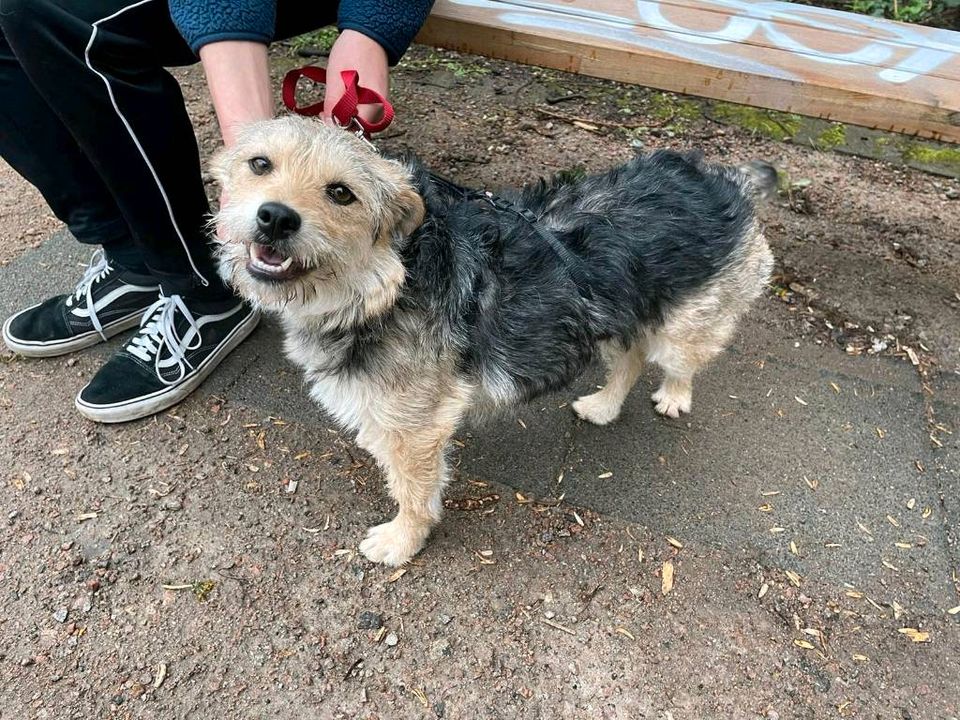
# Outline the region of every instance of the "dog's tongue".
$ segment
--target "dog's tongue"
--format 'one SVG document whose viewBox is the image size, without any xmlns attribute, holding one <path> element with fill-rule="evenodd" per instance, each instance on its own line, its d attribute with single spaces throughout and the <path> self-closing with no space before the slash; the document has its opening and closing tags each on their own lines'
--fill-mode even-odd
<svg viewBox="0 0 960 720">
<path fill-rule="evenodd" d="M 258 259 L 265 263 L 273 265 L 281 265 L 286 259 L 286 257 L 273 248 L 257 243 L 256 252 Z"/>
</svg>

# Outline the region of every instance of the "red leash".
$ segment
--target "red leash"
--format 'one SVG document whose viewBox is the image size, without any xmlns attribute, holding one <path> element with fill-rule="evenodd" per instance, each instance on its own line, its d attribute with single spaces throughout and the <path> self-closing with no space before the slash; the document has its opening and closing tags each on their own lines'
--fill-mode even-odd
<svg viewBox="0 0 960 720">
<path fill-rule="evenodd" d="M 340 126 L 347 128 L 354 124 L 360 128 L 365 136 L 384 130 L 394 118 L 394 110 L 389 101 L 377 92 L 359 85 L 359 73 L 355 70 L 346 70 L 341 72 L 346 91 L 331 111 L 331 115 Z M 289 71 L 285 76 L 282 85 L 282 100 L 287 109 L 294 113 L 306 116 L 316 116 L 323 112 L 323 102 L 301 107 L 296 104 L 296 94 L 298 81 L 304 77 L 319 84 L 326 84 L 326 69 L 314 66 L 306 66 Z M 363 104 L 380 104 L 383 109 L 382 119 L 375 123 L 370 122 L 359 116 L 357 107 Z"/>
</svg>

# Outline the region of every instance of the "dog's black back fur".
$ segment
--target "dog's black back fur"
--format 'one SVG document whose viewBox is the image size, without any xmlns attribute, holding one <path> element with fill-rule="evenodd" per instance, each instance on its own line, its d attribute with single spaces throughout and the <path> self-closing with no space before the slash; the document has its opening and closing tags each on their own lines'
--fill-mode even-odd
<svg viewBox="0 0 960 720">
<path fill-rule="evenodd" d="M 527 399 L 570 383 L 593 358 L 602 339 L 630 343 L 642 328 L 659 325 L 666 311 L 700 289 L 734 260 L 738 246 L 753 225 L 753 208 L 738 170 L 708 165 L 695 156 L 662 151 L 633 160 L 613 170 L 577 181 L 554 180 L 500 196 L 518 208 L 533 212 L 542 231 L 517 214 L 469 198 L 438 182 L 415 160 L 404 159 L 427 206 L 426 220 L 401 249 L 408 278 L 393 313 L 413 313 L 427 335 L 423 346 L 454 352 L 460 370 L 491 386 L 508 380 L 515 393 Z M 388 315 L 371 324 L 345 331 L 352 335 L 352 349 L 342 359 L 342 370 L 376 368 L 377 340 L 388 330 L 392 319 Z M 585 297 L 572 276 L 570 264 L 547 241 L 542 232 L 550 232 L 578 259 L 592 297 Z"/>
</svg>

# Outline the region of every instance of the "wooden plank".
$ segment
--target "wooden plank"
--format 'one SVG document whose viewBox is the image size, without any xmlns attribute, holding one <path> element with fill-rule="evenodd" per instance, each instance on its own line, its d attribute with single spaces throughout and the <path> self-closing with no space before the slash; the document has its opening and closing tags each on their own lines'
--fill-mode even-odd
<svg viewBox="0 0 960 720">
<path fill-rule="evenodd" d="M 908 25 L 819 8 L 758 0 L 591 0 L 439 0 L 417 41 L 447 48 L 669 90 L 960 143 L 960 33 Z"/>
</svg>

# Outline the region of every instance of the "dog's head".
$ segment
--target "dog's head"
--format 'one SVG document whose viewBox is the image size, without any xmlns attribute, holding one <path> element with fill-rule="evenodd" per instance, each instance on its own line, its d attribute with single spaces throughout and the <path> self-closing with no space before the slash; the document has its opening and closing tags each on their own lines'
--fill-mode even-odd
<svg viewBox="0 0 960 720">
<path fill-rule="evenodd" d="M 300 117 L 287 117 L 248 125 L 233 146 L 216 154 L 212 170 L 227 196 L 226 204 L 213 219 L 217 230 L 221 274 L 243 296 L 263 309 L 284 309 L 307 317 L 336 316 L 338 323 L 377 315 L 392 305 L 404 280 L 404 269 L 397 250 L 423 220 L 424 204 L 402 164 L 380 156 L 361 140 L 348 132 Z"/>
</svg>

